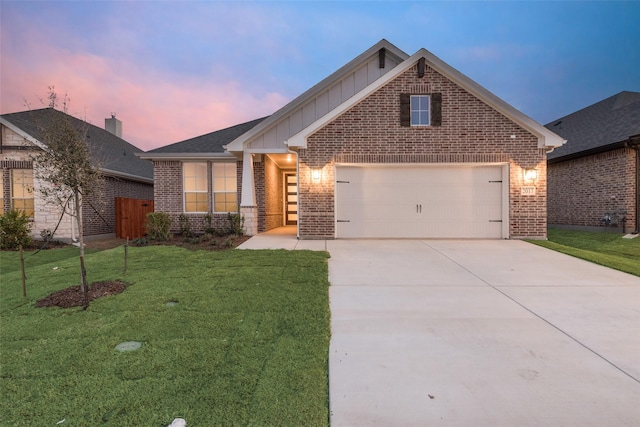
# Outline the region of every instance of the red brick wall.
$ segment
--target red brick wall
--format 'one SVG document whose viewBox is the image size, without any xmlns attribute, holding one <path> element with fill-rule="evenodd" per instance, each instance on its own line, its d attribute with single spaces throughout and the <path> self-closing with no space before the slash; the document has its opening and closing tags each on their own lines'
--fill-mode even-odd
<svg viewBox="0 0 640 427">
<path fill-rule="evenodd" d="M 172 220 L 171 232 L 176 233 L 180 232 L 179 216 L 184 214 L 188 217 L 192 232 L 202 234 L 209 224 L 206 218 L 207 214 L 185 214 L 183 201 L 182 161 L 154 161 L 154 195 L 155 211 L 168 213 Z M 265 192 L 265 168 L 263 162 L 254 162 L 254 172 L 256 199 L 258 206 L 258 231 L 265 231 L 265 210 L 264 206 Z M 228 213 L 212 214 L 211 227 L 222 230 L 229 228 Z M 237 199 L 239 204 L 241 199 L 242 177 L 243 161 L 237 161 Z M 213 211 L 211 188 L 212 190 L 211 162 L 209 160 L 209 212 Z"/>
<path fill-rule="evenodd" d="M 508 162 L 510 166 L 510 237 L 546 238 L 546 152 L 537 147 L 537 138 L 435 71 L 428 67 L 424 78 L 418 78 L 415 66 L 365 99 L 317 132 L 308 139 L 308 148 L 300 150 L 299 159 L 300 190 L 299 207 L 301 238 L 334 238 L 334 167 L 336 162 L 365 163 L 425 163 Z M 431 93 L 442 93 L 442 125 L 431 127 L 400 127 L 400 93 Z M 522 168 L 538 168 L 536 196 L 522 196 L 520 189 L 523 184 Z M 323 176 L 320 184 L 311 183 L 310 168 L 322 167 Z"/>
<path fill-rule="evenodd" d="M 115 197 L 122 197 L 149 200 L 153 199 L 154 195 L 153 185 L 111 177 L 105 177 L 104 185 L 102 191 L 102 202 L 97 202 L 95 198 L 91 198 L 83 202 L 83 231 L 86 236 L 115 233 Z"/>
<path fill-rule="evenodd" d="M 548 164 L 548 179 L 549 183 L 548 196 L 548 224 L 593 227 L 604 226 L 602 220 L 606 212 L 621 211 L 626 211 L 627 219 L 627 230 L 632 232 L 635 222 L 635 154 L 633 149 L 623 148 L 586 157 Z M 618 225 L 622 232 L 622 223 Z"/>
</svg>

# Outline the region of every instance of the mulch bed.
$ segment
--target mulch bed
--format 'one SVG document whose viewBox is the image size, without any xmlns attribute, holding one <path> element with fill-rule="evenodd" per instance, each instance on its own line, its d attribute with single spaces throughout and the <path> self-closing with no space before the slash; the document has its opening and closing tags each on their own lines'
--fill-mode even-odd
<svg viewBox="0 0 640 427">
<path fill-rule="evenodd" d="M 56 292 L 38 301 L 35 306 L 38 307 L 50 307 L 55 306 L 63 308 L 68 308 L 82 306 L 84 305 L 84 299 L 81 291 L 81 287 L 77 285 Z M 88 288 L 88 297 L 90 302 L 101 297 L 118 294 L 124 291 L 126 287 L 126 283 L 119 281 L 104 281 L 91 283 Z"/>
</svg>

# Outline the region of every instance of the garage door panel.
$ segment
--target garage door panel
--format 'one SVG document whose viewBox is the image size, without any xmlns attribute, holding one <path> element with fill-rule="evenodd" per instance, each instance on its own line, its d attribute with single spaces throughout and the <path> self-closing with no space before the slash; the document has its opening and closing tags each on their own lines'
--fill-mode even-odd
<svg viewBox="0 0 640 427">
<path fill-rule="evenodd" d="M 502 166 L 444 167 L 403 166 L 389 167 L 371 167 L 337 166 L 336 171 L 336 193 L 337 237 L 383 238 L 388 237 L 411 238 L 425 237 L 444 238 L 502 238 Z"/>
</svg>

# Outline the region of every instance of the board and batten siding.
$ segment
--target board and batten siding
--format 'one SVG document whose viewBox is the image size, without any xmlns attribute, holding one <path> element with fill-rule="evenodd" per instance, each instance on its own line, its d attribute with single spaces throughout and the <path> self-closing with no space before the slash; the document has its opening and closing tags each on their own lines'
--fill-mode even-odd
<svg viewBox="0 0 640 427">
<path fill-rule="evenodd" d="M 357 93 L 374 82 L 400 63 L 393 57 L 387 54 L 384 68 L 380 68 L 378 54 L 377 52 L 367 61 L 343 78 L 319 93 L 305 104 L 296 108 L 289 114 L 281 118 L 269 129 L 247 142 L 246 149 L 251 150 L 263 150 L 267 149 L 271 152 L 287 152 L 287 148 L 284 143 L 290 137 L 296 134 L 340 105 Z"/>
</svg>

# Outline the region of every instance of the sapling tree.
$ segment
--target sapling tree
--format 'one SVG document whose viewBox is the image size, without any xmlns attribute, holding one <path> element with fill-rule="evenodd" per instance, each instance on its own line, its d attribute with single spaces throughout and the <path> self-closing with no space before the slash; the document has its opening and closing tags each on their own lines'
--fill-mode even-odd
<svg viewBox="0 0 640 427">
<path fill-rule="evenodd" d="M 99 200 L 102 187 L 102 178 L 97 160 L 93 158 L 87 139 L 88 126 L 79 126 L 77 120 L 73 120 L 68 114 L 70 100 L 66 94 L 59 100 L 54 88 L 49 87 L 49 107 L 55 109 L 59 106 L 64 114 L 51 114 L 37 124 L 40 140 L 45 146 L 33 156 L 35 177 L 45 184 L 38 187 L 45 202 L 59 206 L 61 217 L 68 214 L 77 225 L 80 263 L 81 289 L 84 300 L 84 310 L 89 304 L 85 262 L 83 220 L 83 203 L 91 198 Z"/>
</svg>

